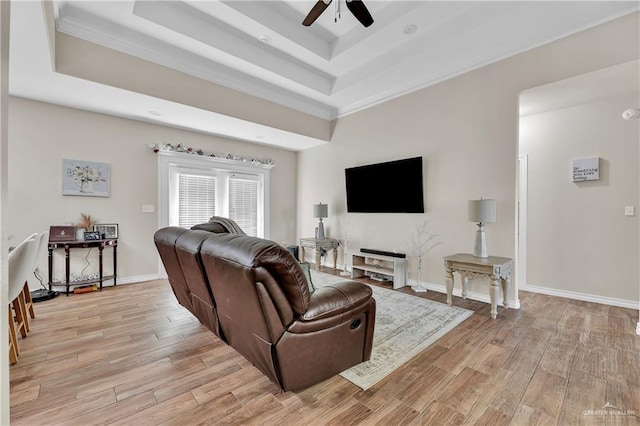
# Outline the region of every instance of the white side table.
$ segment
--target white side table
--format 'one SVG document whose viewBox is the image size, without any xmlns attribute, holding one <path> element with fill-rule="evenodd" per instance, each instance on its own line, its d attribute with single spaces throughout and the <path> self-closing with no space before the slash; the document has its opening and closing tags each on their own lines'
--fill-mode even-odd
<svg viewBox="0 0 640 426">
<path fill-rule="evenodd" d="M 321 256 L 323 253 L 329 250 L 333 250 L 334 271 L 336 269 L 338 252 L 337 250 L 339 243 L 337 239 L 331 238 L 318 239 L 314 238 L 300 238 L 301 254 L 300 260 L 305 260 L 305 249 L 315 249 L 316 270 L 320 270 Z"/>
<path fill-rule="evenodd" d="M 491 308 L 491 316 L 494 320 L 497 316 L 497 301 L 500 289 L 502 289 L 504 308 L 508 308 L 508 295 L 511 284 L 511 273 L 513 269 L 513 259 L 509 258 L 490 256 L 486 258 L 482 258 L 476 257 L 471 254 L 460 253 L 444 257 L 446 273 L 445 281 L 447 292 L 447 304 L 452 305 L 452 294 L 454 282 L 453 272 L 458 272 L 462 278 L 462 297 L 466 299 L 468 291 L 468 280 L 485 276 L 491 280 L 490 290 Z"/>
</svg>

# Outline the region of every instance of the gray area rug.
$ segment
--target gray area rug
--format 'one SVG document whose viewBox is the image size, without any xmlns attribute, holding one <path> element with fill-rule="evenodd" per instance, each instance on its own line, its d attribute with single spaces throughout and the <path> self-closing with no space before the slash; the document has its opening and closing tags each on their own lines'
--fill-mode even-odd
<svg viewBox="0 0 640 426">
<path fill-rule="evenodd" d="M 376 320 L 372 353 L 370 360 L 343 371 L 340 375 L 364 390 L 369 388 L 436 341 L 473 314 L 472 311 L 432 301 L 396 291 L 371 285 L 376 302 Z M 312 270 L 312 282 L 317 288 L 346 279 Z"/>
</svg>

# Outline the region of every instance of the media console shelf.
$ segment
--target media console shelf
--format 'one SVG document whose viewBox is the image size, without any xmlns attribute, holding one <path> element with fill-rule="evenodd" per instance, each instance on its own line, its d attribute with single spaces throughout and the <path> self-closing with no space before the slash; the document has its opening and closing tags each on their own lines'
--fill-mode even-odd
<svg viewBox="0 0 640 426">
<path fill-rule="evenodd" d="M 382 255 L 369 253 L 358 252 L 352 254 L 352 270 L 351 274 L 352 278 L 367 276 L 373 279 L 384 281 L 393 281 L 393 288 L 397 289 L 405 286 L 407 279 L 407 263 L 406 258 L 402 258 Z"/>
</svg>

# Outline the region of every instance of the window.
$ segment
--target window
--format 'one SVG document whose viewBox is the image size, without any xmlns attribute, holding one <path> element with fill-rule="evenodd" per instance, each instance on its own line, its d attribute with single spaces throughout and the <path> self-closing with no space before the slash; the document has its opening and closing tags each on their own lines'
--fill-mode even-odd
<svg viewBox="0 0 640 426">
<path fill-rule="evenodd" d="M 189 228 L 196 224 L 206 222 L 213 216 L 220 216 L 233 219 L 247 235 L 267 238 L 268 194 L 269 168 L 258 166 L 238 164 L 233 161 L 206 157 L 178 155 L 167 153 L 159 154 L 159 226 L 177 226 Z"/>
<path fill-rule="evenodd" d="M 255 176 L 229 176 L 229 212 L 228 217 L 232 219 L 249 235 L 256 236 L 259 232 L 259 186 L 259 182 Z"/>
<path fill-rule="evenodd" d="M 181 227 L 189 228 L 197 224 L 205 222 L 211 217 L 216 215 L 216 176 L 210 176 L 196 175 L 185 173 L 180 173 L 177 175 L 178 183 L 178 210 L 177 225 Z"/>
</svg>

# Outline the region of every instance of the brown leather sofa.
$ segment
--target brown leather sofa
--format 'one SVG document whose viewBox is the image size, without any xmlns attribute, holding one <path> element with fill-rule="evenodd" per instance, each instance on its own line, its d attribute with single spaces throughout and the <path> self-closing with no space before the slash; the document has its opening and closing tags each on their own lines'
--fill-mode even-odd
<svg viewBox="0 0 640 426">
<path fill-rule="evenodd" d="M 375 303 L 370 288 L 364 284 L 348 280 L 318 288 L 311 292 L 302 268 L 286 248 L 272 241 L 248 236 L 240 233 L 228 233 L 229 229 L 187 229 L 168 227 L 156 231 L 154 239 L 168 275 L 169 281 L 178 301 L 219 337 L 240 353 L 284 391 L 301 389 L 322 381 L 352 366 L 370 359 L 375 319 Z"/>
</svg>

